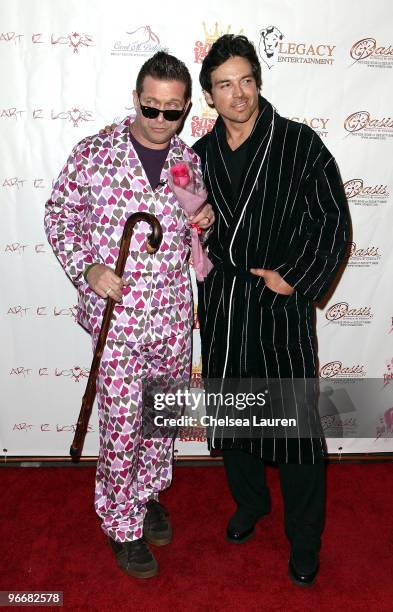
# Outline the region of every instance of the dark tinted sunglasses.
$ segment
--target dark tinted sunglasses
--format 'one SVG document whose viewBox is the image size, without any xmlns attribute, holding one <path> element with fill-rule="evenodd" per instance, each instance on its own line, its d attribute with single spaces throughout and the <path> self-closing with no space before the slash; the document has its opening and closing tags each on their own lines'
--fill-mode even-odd
<svg viewBox="0 0 393 612">
<path fill-rule="evenodd" d="M 180 110 L 172 109 L 161 110 L 157 108 L 143 105 L 141 103 L 139 97 L 138 98 L 139 102 L 141 111 L 143 116 L 147 118 L 152 119 L 157 118 L 160 113 L 162 113 L 165 120 L 170 121 L 175 121 L 179 120 L 184 112 L 185 108 Z"/>
</svg>

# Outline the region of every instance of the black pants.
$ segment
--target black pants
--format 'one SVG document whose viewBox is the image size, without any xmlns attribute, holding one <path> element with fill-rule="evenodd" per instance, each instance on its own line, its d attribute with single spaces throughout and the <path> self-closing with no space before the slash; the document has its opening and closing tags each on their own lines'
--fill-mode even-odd
<svg viewBox="0 0 393 612">
<path fill-rule="evenodd" d="M 284 504 L 284 514 L 285 532 L 291 545 L 291 553 L 296 564 L 307 571 L 312 571 L 315 565 L 323 531 L 325 511 L 325 464 L 323 460 L 314 464 L 278 464 L 281 488 Z M 240 510 L 244 510 L 245 514 L 254 520 L 259 518 L 270 511 L 271 504 L 269 491 L 265 483 L 264 468 L 264 461 L 257 456 L 241 450 L 234 449 L 222 451 L 228 482 L 232 495 Z"/>
</svg>

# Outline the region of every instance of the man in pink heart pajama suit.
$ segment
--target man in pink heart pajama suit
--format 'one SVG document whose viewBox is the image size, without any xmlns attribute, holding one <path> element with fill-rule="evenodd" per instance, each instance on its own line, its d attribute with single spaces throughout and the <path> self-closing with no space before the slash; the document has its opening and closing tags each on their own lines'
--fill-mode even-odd
<svg viewBox="0 0 393 612">
<path fill-rule="evenodd" d="M 173 439 L 169 437 L 144 438 L 142 424 L 142 381 L 162 378 L 168 386 L 180 380 L 187 382 L 190 376 L 193 309 L 188 264 L 190 241 L 188 220 L 167 183 L 170 168 L 180 162 L 187 162 L 197 184 L 203 184 L 198 156 L 176 136 L 191 100 L 191 78 L 184 64 L 172 56 L 160 51 L 142 66 L 133 95 L 136 118 L 127 117 L 109 134 L 100 134 L 83 139 L 74 149 L 58 178 L 46 207 L 45 225 L 48 238 L 65 271 L 79 290 L 78 321 L 91 333 L 94 347 L 97 340 L 108 294 L 116 301 L 114 316 L 101 362 L 97 384 L 100 447 L 96 478 L 95 507 L 120 567 L 132 576 L 149 577 L 157 574 L 157 564 L 147 544 L 167 544 L 171 538 L 171 529 L 166 510 L 157 500 L 159 493 L 171 483 Z M 164 232 L 161 246 L 154 256 L 146 251 L 146 239 L 152 228 L 143 221 L 135 226 L 123 279 L 118 278 L 113 271 L 117 259 L 123 227 L 129 215 L 139 210 L 156 215 Z M 207 204 L 193 220 L 204 230 L 215 220 L 211 207 Z"/>
</svg>

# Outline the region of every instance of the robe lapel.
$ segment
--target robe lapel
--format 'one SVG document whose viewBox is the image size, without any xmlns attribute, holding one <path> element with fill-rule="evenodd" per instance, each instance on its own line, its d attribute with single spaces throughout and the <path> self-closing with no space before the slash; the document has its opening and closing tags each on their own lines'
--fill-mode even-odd
<svg viewBox="0 0 393 612">
<path fill-rule="evenodd" d="M 226 138 L 225 131 L 225 126 L 220 116 L 213 129 L 207 150 L 206 168 L 207 180 L 209 184 L 209 190 L 211 194 L 224 223 L 227 228 L 230 226 L 233 216 L 233 209 L 234 205 L 232 187 L 229 171 L 225 163 L 222 148 L 222 138 Z"/>
<path fill-rule="evenodd" d="M 251 133 L 247 151 L 247 162 L 246 160 L 239 196 L 234 208 L 235 213 L 229 226 L 225 243 L 225 247 L 230 249 L 241 233 L 242 224 L 238 222 L 248 216 L 258 200 L 254 196 L 258 189 L 258 181 L 263 168 L 266 164 L 269 153 L 267 149 L 271 144 L 274 115 L 274 110 L 271 104 L 260 96 L 260 112 Z M 249 232 L 249 227 L 245 227 L 248 234 Z"/>
</svg>

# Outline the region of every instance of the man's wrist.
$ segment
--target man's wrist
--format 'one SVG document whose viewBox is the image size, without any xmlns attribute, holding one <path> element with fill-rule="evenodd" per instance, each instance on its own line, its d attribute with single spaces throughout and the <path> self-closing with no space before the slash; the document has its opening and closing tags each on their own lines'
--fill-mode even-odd
<svg viewBox="0 0 393 612">
<path fill-rule="evenodd" d="M 98 265 L 98 263 L 96 262 L 88 265 L 83 272 L 83 276 L 87 283 L 87 276 L 90 271 L 94 266 Z"/>
</svg>

